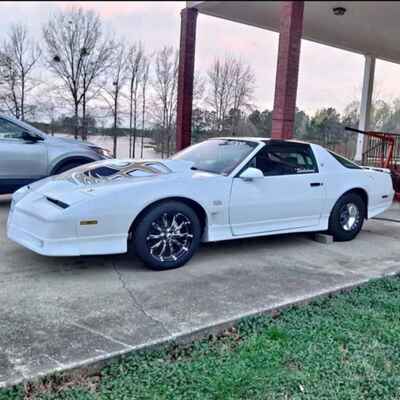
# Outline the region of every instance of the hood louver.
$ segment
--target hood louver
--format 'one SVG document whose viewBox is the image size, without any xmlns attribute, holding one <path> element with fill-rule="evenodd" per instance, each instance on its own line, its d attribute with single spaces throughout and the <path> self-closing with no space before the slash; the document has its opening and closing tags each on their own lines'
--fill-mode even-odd
<svg viewBox="0 0 400 400">
<path fill-rule="evenodd" d="M 46 197 L 47 200 L 52 203 L 56 205 L 61 208 L 65 209 L 69 207 L 69 205 L 59 200 L 54 199 L 50 197 Z"/>
</svg>

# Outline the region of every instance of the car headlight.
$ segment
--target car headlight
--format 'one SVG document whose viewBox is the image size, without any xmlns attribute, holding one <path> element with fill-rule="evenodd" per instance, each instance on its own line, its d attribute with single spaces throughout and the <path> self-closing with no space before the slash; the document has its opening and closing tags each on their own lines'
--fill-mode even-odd
<svg viewBox="0 0 400 400">
<path fill-rule="evenodd" d="M 10 208 L 12 212 L 15 207 L 15 206 L 31 189 L 30 185 L 27 185 L 22 187 L 15 192 L 14 193 L 12 197 L 11 205 Z"/>
<path fill-rule="evenodd" d="M 14 193 L 12 197 L 13 200 L 18 201 L 18 200 L 26 195 L 28 191 L 32 190 L 31 189 L 30 185 L 26 185 L 20 188 L 16 191 Z"/>
<path fill-rule="evenodd" d="M 113 158 L 113 156 L 112 152 L 106 149 L 99 147 L 91 147 L 91 149 L 101 156 L 105 158 Z"/>
</svg>

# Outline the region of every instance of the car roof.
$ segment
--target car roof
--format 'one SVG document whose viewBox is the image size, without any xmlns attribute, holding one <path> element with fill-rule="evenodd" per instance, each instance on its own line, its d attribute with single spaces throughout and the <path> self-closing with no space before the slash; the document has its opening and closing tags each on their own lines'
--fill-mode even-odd
<svg viewBox="0 0 400 400">
<path fill-rule="evenodd" d="M 264 137 L 212 137 L 214 138 L 210 138 L 210 140 L 215 140 L 219 139 L 228 140 L 245 141 L 249 141 L 258 143 L 263 144 L 287 144 L 292 143 L 305 144 L 310 145 L 311 143 L 295 139 L 276 139 Z"/>
</svg>

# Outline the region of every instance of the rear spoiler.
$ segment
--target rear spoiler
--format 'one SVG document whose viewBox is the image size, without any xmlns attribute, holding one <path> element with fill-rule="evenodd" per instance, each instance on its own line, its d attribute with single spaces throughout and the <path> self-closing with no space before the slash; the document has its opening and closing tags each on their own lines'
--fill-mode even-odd
<svg viewBox="0 0 400 400">
<path fill-rule="evenodd" d="M 371 136 L 378 135 L 398 136 L 400 136 L 400 133 L 386 132 L 369 131 L 365 131 L 358 129 L 350 127 L 344 127 L 345 131 L 348 131 L 357 133 Z"/>
<path fill-rule="evenodd" d="M 391 174 L 391 170 L 387 168 L 374 167 L 366 166 L 362 166 L 362 168 L 366 170 L 370 170 L 379 172 Z"/>
</svg>

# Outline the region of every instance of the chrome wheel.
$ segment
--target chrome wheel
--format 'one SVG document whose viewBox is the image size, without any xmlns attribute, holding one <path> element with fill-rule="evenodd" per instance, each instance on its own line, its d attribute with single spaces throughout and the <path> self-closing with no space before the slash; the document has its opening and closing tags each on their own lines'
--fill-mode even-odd
<svg viewBox="0 0 400 400">
<path fill-rule="evenodd" d="M 161 262 L 177 261 L 188 253 L 194 237 L 193 233 L 192 224 L 189 218 L 181 212 L 171 213 L 164 212 L 159 218 L 152 222 L 151 227 L 146 237 L 146 244 L 152 257 Z"/>
<path fill-rule="evenodd" d="M 357 206 L 353 203 L 348 203 L 344 205 L 340 211 L 340 223 L 341 227 L 346 231 L 349 231 L 356 230 L 360 222 L 360 211 Z"/>
</svg>

